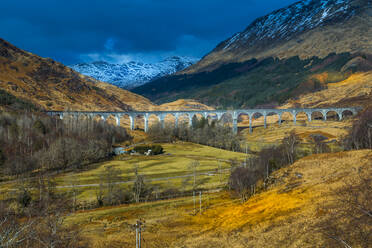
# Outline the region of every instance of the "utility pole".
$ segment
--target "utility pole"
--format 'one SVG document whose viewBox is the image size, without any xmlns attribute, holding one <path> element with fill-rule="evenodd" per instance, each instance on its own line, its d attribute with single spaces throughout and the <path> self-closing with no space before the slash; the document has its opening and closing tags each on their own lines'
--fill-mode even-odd
<svg viewBox="0 0 372 248">
<path fill-rule="evenodd" d="M 196 214 L 196 202 L 195 193 L 195 189 L 193 192 L 193 196 L 194 210 L 194 214 Z"/>
<path fill-rule="evenodd" d="M 143 226 L 145 222 L 141 220 L 137 220 L 137 222 L 134 226 L 136 230 L 136 248 L 141 248 L 142 246 L 141 242 L 142 240 L 142 224 Z"/>
<path fill-rule="evenodd" d="M 202 193 L 203 192 L 199 191 L 199 205 L 200 215 L 202 212 Z"/>
<path fill-rule="evenodd" d="M 220 184 L 222 181 L 222 175 L 221 166 L 221 162 L 222 161 L 218 160 L 218 171 Z"/>
</svg>

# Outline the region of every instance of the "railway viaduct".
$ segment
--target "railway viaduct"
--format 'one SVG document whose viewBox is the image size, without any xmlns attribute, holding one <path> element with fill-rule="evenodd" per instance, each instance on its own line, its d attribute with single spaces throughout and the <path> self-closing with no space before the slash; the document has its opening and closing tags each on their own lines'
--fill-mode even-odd
<svg viewBox="0 0 372 248">
<path fill-rule="evenodd" d="M 200 115 L 205 118 L 210 117 L 217 120 L 221 120 L 226 115 L 232 122 L 232 127 L 235 133 L 237 133 L 238 121 L 239 116 L 244 115 L 249 116 L 249 129 L 252 133 L 252 119 L 262 115 L 264 119 L 264 127 L 267 128 L 267 116 L 278 115 L 279 119 L 279 125 L 281 124 L 283 113 L 290 113 L 293 118 L 294 124 L 296 124 L 297 115 L 301 113 L 306 114 L 308 121 L 312 121 L 312 113 L 320 113 L 323 120 L 327 120 L 327 114 L 331 112 L 338 115 L 338 119 L 342 120 L 345 113 L 347 112 L 354 115 L 361 109 L 357 107 L 348 107 L 346 108 L 305 108 L 283 109 L 250 109 L 228 110 L 211 110 L 189 111 L 160 111 L 138 112 L 105 112 L 99 111 L 95 112 L 83 111 L 47 111 L 47 114 L 51 116 L 57 116 L 62 119 L 67 116 L 78 118 L 82 116 L 90 118 L 94 118 L 98 116 L 105 121 L 111 116 L 115 118 L 117 125 L 120 125 L 120 120 L 125 116 L 129 117 L 130 123 L 130 129 L 135 129 L 135 122 L 136 118 L 143 118 L 144 122 L 144 129 L 147 133 L 149 126 L 149 120 L 150 116 L 156 116 L 163 127 L 164 125 L 165 116 L 172 115 L 175 119 L 175 125 L 177 126 L 181 116 L 188 118 L 189 125 L 191 125 L 193 117 L 197 115 Z"/>
</svg>

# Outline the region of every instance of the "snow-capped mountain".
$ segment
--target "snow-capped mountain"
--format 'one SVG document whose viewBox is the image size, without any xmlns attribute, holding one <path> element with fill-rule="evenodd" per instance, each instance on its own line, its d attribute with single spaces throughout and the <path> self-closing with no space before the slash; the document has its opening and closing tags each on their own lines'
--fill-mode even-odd
<svg viewBox="0 0 372 248">
<path fill-rule="evenodd" d="M 113 64 L 101 61 L 89 63 L 83 63 L 72 65 L 70 67 L 80 73 L 94 78 L 101 81 L 108 82 L 117 86 L 120 87 L 129 89 L 146 83 L 154 79 L 171 74 L 184 69 L 195 63 L 198 59 L 194 58 L 173 56 L 159 62 L 150 64 L 151 63 L 134 62 L 134 61 L 122 64 Z"/>
<path fill-rule="evenodd" d="M 195 72 L 205 70 L 212 70 L 222 64 L 229 62 L 238 62 L 254 58 L 272 57 L 287 58 L 292 56 L 309 57 L 315 56 L 324 57 L 333 52 L 337 53 L 346 52 L 372 52 L 371 40 L 372 36 L 372 31 L 370 26 L 372 14 L 372 0 L 304 0 L 295 3 L 285 8 L 279 9 L 265 16 L 259 18 L 252 22 L 245 30 L 237 33 L 220 44 L 200 61 L 186 70 L 188 72 Z"/>
<path fill-rule="evenodd" d="M 265 40 L 291 39 L 294 34 L 321 26 L 336 19 L 344 20 L 349 18 L 354 15 L 355 11 L 349 0 L 304 0 L 289 6 L 289 7 L 280 9 L 270 14 L 256 20 L 243 31 L 236 34 L 221 45 L 223 50 L 228 50 L 233 49 L 242 44 L 246 46 L 251 46 L 258 42 Z"/>
</svg>

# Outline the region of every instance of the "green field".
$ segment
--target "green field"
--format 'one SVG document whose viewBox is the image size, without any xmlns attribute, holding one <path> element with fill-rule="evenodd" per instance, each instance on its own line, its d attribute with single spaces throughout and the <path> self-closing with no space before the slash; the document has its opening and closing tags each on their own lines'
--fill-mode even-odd
<svg viewBox="0 0 372 248">
<path fill-rule="evenodd" d="M 205 189 L 213 189 L 223 187 L 227 181 L 231 164 L 230 160 L 234 160 L 243 161 L 247 154 L 234 152 L 186 142 L 180 142 L 171 144 L 161 144 L 164 149 L 164 154 L 155 156 L 133 155 L 124 155 L 116 156 L 111 160 L 99 163 L 93 164 L 80 171 L 72 171 L 67 173 L 63 173 L 53 178 L 56 184 L 57 191 L 67 193 L 71 192 L 73 188 L 77 189 L 77 201 L 92 202 L 96 200 L 96 192 L 100 183 L 106 184 L 106 178 L 102 176 L 104 174 L 107 167 L 112 167 L 120 171 L 115 177 L 115 182 L 119 182 L 117 186 L 128 190 L 133 184 L 135 168 L 137 167 L 139 174 L 144 176 L 146 185 L 154 187 L 159 192 L 171 189 L 176 189 L 180 191 L 189 190 L 193 188 L 193 171 L 190 166 L 193 162 L 198 161 L 199 165 L 196 170 L 197 172 L 197 182 L 198 188 Z M 13 184 L 5 184 L 1 185 L 1 192 L 11 192 L 9 189 L 17 187 Z M 220 174 L 219 167 L 222 171 Z M 5 197 L 5 194 L 1 194 Z"/>
</svg>

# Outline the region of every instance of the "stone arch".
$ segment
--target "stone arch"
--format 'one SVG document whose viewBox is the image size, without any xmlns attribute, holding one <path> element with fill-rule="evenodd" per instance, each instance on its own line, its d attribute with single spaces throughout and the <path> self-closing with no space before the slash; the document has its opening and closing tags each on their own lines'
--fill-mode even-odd
<svg viewBox="0 0 372 248">
<path fill-rule="evenodd" d="M 192 123 L 193 127 L 194 125 L 197 121 L 199 121 L 204 118 L 204 115 L 202 113 L 196 112 L 198 113 L 194 113 L 192 117 Z"/>
<path fill-rule="evenodd" d="M 172 126 L 172 127 L 176 126 L 177 122 L 176 124 L 176 119 L 179 119 L 177 118 L 176 118 L 176 114 L 174 113 L 167 113 L 165 114 L 164 115 L 164 122 L 165 126 Z"/>
<path fill-rule="evenodd" d="M 230 126 L 232 124 L 233 120 L 233 113 L 228 112 L 224 112 L 226 113 L 223 113 L 221 117 L 220 122 L 223 125 L 228 125 Z"/>
<path fill-rule="evenodd" d="M 179 113 L 178 116 L 178 125 L 192 125 L 192 121 L 191 116 L 189 113 Z M 191 119 L 191 123 L 190 121 Z"/>
<path fill-rule="evenodd" d="M 237 116 L 237 126 L 238 130 L 243 130 L 249 127 L 250 125 L 250 118 L 251 114 L 247 112 L 240 112 Z"/>
<path fill-rule="evenodd" d="M 145 129 L 145 114 L 141 113 L 135 113 L 133 116 L 134 126 L 134 130 L 140 130 L 144 131 Z"/>
<path fill-rule="evenodd" d="M 208 112 L 206 115 L 206 120 L 207 118 L 209 124 L 210 126 L 213 122 L 217 123 L 218 121 L 218 117 L 217 113 Z"/>
<path fill-rule="evenodd" d="M 304 111 L 298 111 L 300 112 L 296 112 L 296 122 L 305 123 L 308 121 L 311 121 L 311 114 Z"/>
<path fill-rule="evenodd" d="M 295 117 L 292 111 L 282 111 L 281 114 L 281 123 L 280 121 L 281 125 L 283 123 L 293 123 L 295 118 Z"/>
<path fill-rule="evenodd" d="M 148 118 L 148 124 L 149 126 L 158 125 L 160 123 L 161 119 L 160 120 L 160 115 L 158 115 L 154 113 L 149 113 Z"/>
<path fill-rule="evenodd" d="M 281 113 L 274 111 L 269 111 L 266 116 L 267 116 L 266 119 L 267 124 L 275 123 L 279 123 L 279 122 L 281 119 Z"/>
<path fill-rule="evenodd" d="M 329 110 L 331 111 L 327 111 L 326 114 L 326 119 L 328 120 L 335 121 L 339 121 L 340 119 L 339 113 L 338 113 L 334 110 Z"/>
<path fill-rule="evenodd" d="M 119 120 L 118 120 L 114 114 L 108 114 L 106 117 L 106 123 L 111 125 L 116 126 Z"/>
<path fill-rule="evenodd" d="M 342 119 L 350 119 L 353 115 L 353 111 L 349 109 L 346 109 L 342 111 Z"/>
<path fill-rule="evenodd" d="M 317 111 L 313 111 L 312 110 L 311 115 L 312 120 L 326 120 L 323 118 L 325 118 L 322 112 L 323 111 L 315 110 Z"/>
<path fill-rule="evenodd" d="M 257 127 L 266 125 L 265 124 L 265 117 L 266 113 L 259 111 L 255 111 L 251 116 L 252 123 L 252 127 Z"/>
<path fill-rule="evenodd" d="M 125 113 L 120 115 L 120 126 L 128 129 L 132 129 L 134 125 L 133 120 L 134 122 L 133 117 L 132 117 L 128 114 Z"/>
<path fill-rule="evenodd" d="M 99 122 L 101 121 L 105 121 L 106 119 L 106 118 L 103 114 L 97 113 L 95 114 L 94 115 L 92 119 Z"/>
<path fill-rule="evenodd" d="M 77 115 L 76 119 L 79 123 L 84 124 L 86 124 L 90 122 L 91 120 L 90 115 L 87 113 L 79 113 L 81 114 Z"/>
<path fill-rule="evenodd" d="M 64 114 L 62 113 L 53 113 L 52 116 L 53 117 L 57 119 L 63 120 L 62 119 L 64 118 Z"/>
</svg>

